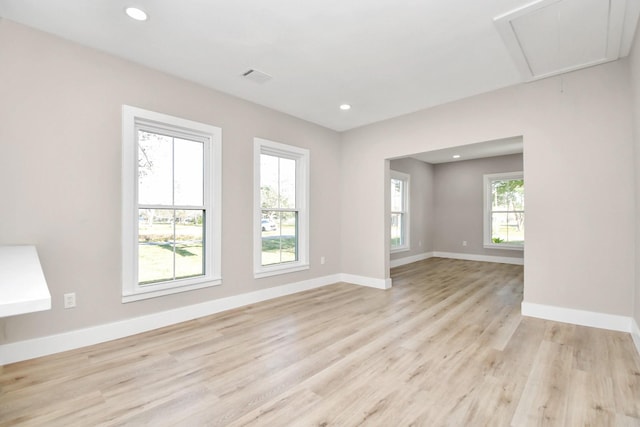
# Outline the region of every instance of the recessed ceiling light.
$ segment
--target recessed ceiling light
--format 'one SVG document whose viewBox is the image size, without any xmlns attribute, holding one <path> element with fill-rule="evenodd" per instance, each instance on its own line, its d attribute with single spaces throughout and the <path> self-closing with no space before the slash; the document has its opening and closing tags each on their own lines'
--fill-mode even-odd
<svg viewBox="0 0 640 427">
<path fill-rule="evenodd" d="M 138 21 L 145 21 L 149 18 L 148 17 L 147 13 L 141 9 L 134 7 L 129 7 L 125 9 L 126 14 L 131 18 Z"/>
<path fill-rule="evenodd" d="M 341 104 L 339 108 L 344 111 L 350 110 L 351 109 L 351 105 L 349 104 Z"/>
<path fill-rule="evenodd" d="M 459 159 L 461 156 L 462 155 L 456 154 L 452 156 L 454 159 Z"/>
</svg>

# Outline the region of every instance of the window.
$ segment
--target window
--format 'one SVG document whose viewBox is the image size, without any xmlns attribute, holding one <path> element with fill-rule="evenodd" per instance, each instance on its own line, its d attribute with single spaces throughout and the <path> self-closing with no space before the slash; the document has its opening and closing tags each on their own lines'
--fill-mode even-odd
<svg viewBox="0 0 640 427">
<path fill-rule="evenodd" d="M 221 228 L 220 217 L 220 157 L 221 129 L 211 126 L 123 105 L 122 228 L 123 302 L 127 302 L 221 284 L 220 269 Z"/>
<path fill-rule="evenodd" d="M 409 250 L 409 212 L 408 208 L 409 204 L 409 175 L 391 170 L 391 228 L 391 252 L 396 252 Z"/>
<path fill-rule="evenodd" d="M 484 175 L 484 200 L 485 204 L 484 231 L 484 246 L 488 248 L 497 248 L 523 250 L 524 246 L 524 181 L 522 172 L 505 173 Z"/>
<path fill-rule="evenodd" d="M 254 138 L 255 192 L 254 198 L 255 212 L 255 247 L 254 261 L 256 278 L 308 269 L 308 195 L 309 151 L 307 150 L 262 139 Z"/>
</svg>

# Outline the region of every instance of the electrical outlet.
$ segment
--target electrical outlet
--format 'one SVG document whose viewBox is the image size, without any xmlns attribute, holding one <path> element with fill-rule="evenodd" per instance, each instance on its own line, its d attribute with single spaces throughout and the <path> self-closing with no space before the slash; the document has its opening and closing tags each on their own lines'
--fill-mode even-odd
<svg viewBox="0 0 640 427">
<path fill-rule="evenodd" d="M 324 256 L 323 255 L 320 259 L 320 263 L 323 264 L 325 264 L 326 260 Z"/>
<path fill-rule="evenodd" d="M 462 244 L 462 246 L 467 246 L 467 241 L 463 241 Z"/>
<path fill-rule="evenodd" d="M 76 307 L 76 294 L 74 293 L 67 293 L 65 294 L 64 295 L 64 308 L 67 309 Z"/>
</svg>

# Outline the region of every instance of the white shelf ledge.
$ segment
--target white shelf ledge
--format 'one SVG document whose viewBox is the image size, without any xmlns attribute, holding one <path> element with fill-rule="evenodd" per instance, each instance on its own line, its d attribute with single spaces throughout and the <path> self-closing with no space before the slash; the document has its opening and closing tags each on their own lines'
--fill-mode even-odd
<svg viewBox="0 0 640 427">
<path fill-rule="evenodd" d="M 35 246 L 0 246 L 0 317 L 4 317 L 46 310 L 51 309 L 51 297 L 39 260 Z"/>
</svg>

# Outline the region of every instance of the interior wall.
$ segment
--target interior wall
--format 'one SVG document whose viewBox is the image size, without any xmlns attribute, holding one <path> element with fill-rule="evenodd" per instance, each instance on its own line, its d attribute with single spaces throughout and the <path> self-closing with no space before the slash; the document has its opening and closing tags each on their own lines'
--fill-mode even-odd
<svg viewBox="0 0 640 427">
<path fill-rule="evenodd" d="M 2 204 L 0 211 L 0 245 L 36 244 L 52 297 L 52 310 L 3 319 L 4 337 L 0 330 L 0 342 L 8 343 L 131 318 L 279 285 L 340 273 L 340 198 L 337 192 L 341 185 L 339 134 L 324 128 L 99 52 L 2 19 L 0 24 L 0 189 Z M 123 103 L 134 106 L 222 127 L 223 182 L 222 197 L 222 268 L 223 282 L 221 286 L 125 304 L 121 304 L 121 244 L 120 240 L 121 192 L 121 110 Z M 253 276 L 253 140 L 255 136 L 310 149 L 311 169 L 310 256 L 311 268 L 306 271 L 255 280 Z M 65 292 L 77 293 L 77 308 L 66 310 L 62 306 Z M 320 265 L 320 256 L 326 257 L 326 264 Z"/>
<path fill-rule="evenodd" d="M 636 31 L 636 35 L 631 54 L 629 58 L 633 103 L 634 130 L 635 150 L 635 222 L 635 236 L 636 240 L 635 261 L 636 269 L 635 273 L 634 318 L 637 325 L 640 325 L 640 31 Z M 640 347 L 640 342 L 637 343 Z"/>
<path fill-rule="evenodd" d="M 424 254 L 435 250 L 434 242 L 435 220 L 434 193 L 434 169 L 433 165 L 411 158 L 390 160 L 390 169 L 405 173 L 410 175 L 409 213 L 410 227 L 410 250 L 390 253 L 390 259 L 394 260 Z"/>
<path fill-rule="evenodd" d="M 352 130 L 343 134 L 342 227 L 343 272 L 351 274 L 379 278 L 389 278 L 385 209 L 385 159 L 478 142 L 518 136 L 525 138 L 524 166 L 527 182 L 527 244 L 525 262 L 525 302 L 627 316 L 633 312 L 632 294 L 635 265 L 635 234 L 611 230 L 633 230 L 636 222 L 633 189 L 625 184 L 634 180 L 631 102 L 628 65 L 623 61 L 617 61 L 563 75 L 499 90 Z"/>
<path fill-rule="evenodd" d="M 519 258 L 523 258 L 523 251 L 519 250 L 487 249 L 483 247 L 483 227 L 484 203 L 483 174 L 523 171 L 523 157 L 521 153 L 512 155 L 501 156 L 438 164 L 434 166 L 435 182 L 434 190 L 436 219 L 435 246 L 437 251 L 445 252 Z M 466 246 L 462 245 L 464 241 L 468 242 Z"/>
</svg>

